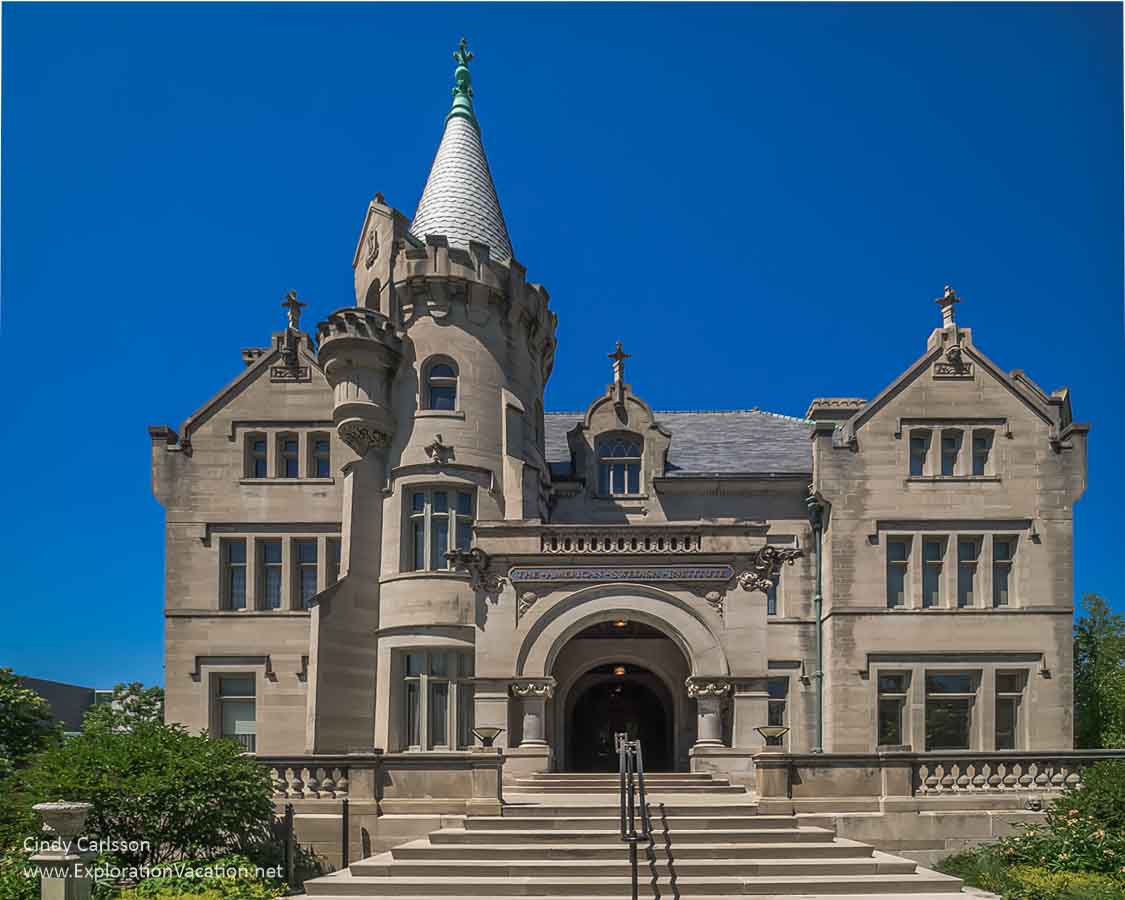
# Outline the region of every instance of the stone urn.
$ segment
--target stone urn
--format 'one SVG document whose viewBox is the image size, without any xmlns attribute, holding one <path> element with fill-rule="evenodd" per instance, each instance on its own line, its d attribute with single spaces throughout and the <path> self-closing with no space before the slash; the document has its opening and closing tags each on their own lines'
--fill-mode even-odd
<svg viewBox="0 0 1125 900">
<path fill-rule="evenodd" d="M 41 816 L 45 827 L 64 840 L 75 837 L 81 833 L 92 805 L 84 802 L 72 802 L 60 800 L 59 801 L 36 804 L 32 809 Z"/>
</svg>

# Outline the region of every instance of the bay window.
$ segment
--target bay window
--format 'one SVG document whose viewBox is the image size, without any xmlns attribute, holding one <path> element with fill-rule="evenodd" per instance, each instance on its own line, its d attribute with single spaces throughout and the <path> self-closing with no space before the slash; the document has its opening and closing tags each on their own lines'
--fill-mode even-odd
<svg viewBox="0 0 1125 900">
<path fill-rule="evenodd" d="M 441 488 L 427 488 L 409 490 L 409 526 L 410 544 L 406 569 L 414 570 L 442 570 L 451 568 L 445 554 L 455 549 L 468 550 L 471 544 L 474 515 L 474 495 L 472 491 Z"/>
<path fill-rule="evenodd" d="M 408 750 L 449 750 L 470 748 L 473 743 L 473 651 L 434 649 L 416 649 L 402 652 L 403 689 L 400 744 Z"/>
</svg>

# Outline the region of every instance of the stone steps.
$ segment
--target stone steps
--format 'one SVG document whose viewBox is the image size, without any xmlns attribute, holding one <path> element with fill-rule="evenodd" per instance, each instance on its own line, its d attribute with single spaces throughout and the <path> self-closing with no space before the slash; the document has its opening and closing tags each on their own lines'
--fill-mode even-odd
<svg viewBox="0 0 1125 900">
<path fill-rule="evenodd" d="M 432 859 L 404 860 L 387 853 L 351 866 L 352 875 L 363 877 L 420 876 L 432 874 L 439 865 L 442 878 L 481 877 L 516 879 L 572 876 L 576 878 L 609 877 L 629 877 L 632 869 L 627 850 L 621 847 L 617 859 L 569 859 L 549 860 L 515 857 L 504 859 Z M 912 861 L 880 854 L 870 854 L 866 857 L 818 858 L 812 861 L 803 858 L 719 859 L 684 859 L 653 854 L 639 848 L 637 861 L 640 877 L 647 880 L 652 877 L 759 876 L 836 875 L 914 874 L 916 866 Z"/>
<path fill-rule="evenodd" d="M 621 859 L 627 856 L 627 847 L 621 842 L 602 845 L 559 843 L 513 844 L 446 843 L 435 846 L 428 837 L 408 842 L 389 851 L 394 859 L 424 859 L 444 861 L 458 859 L 506 859 L 510 858 L 551 860 L 558 859 Z M 709 843 L 681 844 L 676 840 L 669 848 L 662 837 L 657 836 L 652 849 L 659 858 L 670 854 L 675 859 L 749 859 L 799 856 L 809 858 L 870 857 L 873 851 L 869 845 L 849 840 L 757 843 Z M 367 861 L 352 864 L 353 871 L 363 867 Z M 647 856 L 648 848 L 641 848 L 640 852 Z"/>
<path fill-rule="evenodd" d="M 721 830 L 744 829 L 764 829 L 795 827 L 799 824 L 796 816 L 776 815 L 688 815 L 652 817 L 650 812 L 653 831 L 713 829 Z M 562 817 L 518 816 L 503 816 L 497 819 L 470 818 L 465 821 L 466 830 L 490 829 L 540 830 L 558 828 L 571 829 L 618 830 L 620 818 L 616 812 L 611 816 L 590 816 L 578 815 Z"/>
<path fill-rule="evenodd" d="M 306 882 L 305 889 L 309 897 L 369 897 L 394 896 L 451 897 L 539 896 L 592 897 L 627 897 L 631 895 L 631 877 L 581 876 L 507 878 L 426 875 L 416 876 L 369 877 L 344 873 Z M 642 874 L 639 884 L 639 896 L 679 897 L 724 896 L 740 894 L 814 897 L 862 892 L 887 897 L 901 897 L 924 893 L 949 895 L 960 891 L 961 880 L 921 870 L 931 877 L 923 877 L 917 872 L 907 875 L 898 874 L 753 876 L 705 876 L 649 879 Z"/>
<path fill-rule="evenodd" d="M 719 778 L 666 776 L 648 787 L 651 794 L 674 789 L 688 794 L 683 801 L 648 803 L 653 829 L 651 840 L 637 845 L 635 870 L 628 845 L 620 839 L 617 798 L 563 800 L 541 796 L 555 789 L 584 793 L 617 792 L 616 780 L 570 775 L 538 775 L 518 781 L 534 783 L 534 792 L 504 806 L 502 816 L 474 816 L 351 865 L 348 870 L 305 882 L 307 896 L 321 900 L 390 897 L 466 900 L 470 897 L 566 900 L 631 897 L 634 871 L 641 897 L 718 899 L 746 893 L 765 898 L 813 897 L 942 900 L 960 891 L 960 880 L 918 868 L 913 861 L 876 851 L 864 843 L 836 838 L 832 830 L 803 823 L 792 815 L 760 815 L 746 791 Z M 742 796 L 717 801 L 715 790 L 737 792 Z"/>
</svg>

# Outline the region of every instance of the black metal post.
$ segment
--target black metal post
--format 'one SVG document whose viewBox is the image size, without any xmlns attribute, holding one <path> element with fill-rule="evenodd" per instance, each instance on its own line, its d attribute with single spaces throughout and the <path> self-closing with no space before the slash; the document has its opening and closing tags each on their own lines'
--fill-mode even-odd
<svg viewBox="0 0 1125 900">
<path fill-rule="evenodd" d="M 286 803 L 284 810 L 284 856 L 286 871 L 286 881 L 289 887 L 296 887 L 295 868 L 294 810 L 292 803 Z"/>
<path fill-rule="evenodd" d="M 341 831 L 341 869 L 347 868 L 349 864 L 349 802 L 348 798 L 342 798 L 341 816 L 342 820 Z"/>
</svg>

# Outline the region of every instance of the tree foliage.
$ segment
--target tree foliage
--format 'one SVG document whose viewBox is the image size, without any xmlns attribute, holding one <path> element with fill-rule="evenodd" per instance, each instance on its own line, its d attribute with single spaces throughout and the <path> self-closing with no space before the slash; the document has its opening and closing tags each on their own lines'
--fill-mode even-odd
<svg viewBox="0 0 1125 900">
<path fill-rule="evenodd" d="M 212 859 L 232 852 L 253 854 L 270 841 L 273 816 L 272 785 L 267 770 L 252 757 L 244 756 L 237 743 L 190 734 L 183 727 L 138 719 L 125 728 L 96 727 L 38 755 L 18 776 L 18 803 L 27 809 L 34 803 L 61 798 L 92 803 L 86 832 L 118 842 L 143 842 L 138 848 L 121 849 L 117 854 L 125 864 L 148 865 L 183 859 Z"/>
<path fill-rule="evenodd" d="M 1076 621 L 1074 631 L 1074 670 L 1075 742 L 1077 747 L 1086 749 L 1125 747 L 1125 616 L 1112 613 L 1104 599 L 1095 594 L 1088 594 L 1082 599 L 1083 615 Z"/>
<path fill-rule="evenodd" d="M 162 723 L 164 719 L 164 690 L 159 687 L 145 687 L 140 681 L 127 684 L 119 684 L 114 687 L 111 702 L 97 704 L 88 710 L 83 721 L 83 729 L 127 730 L 140 723 Z"/>
<path fill-rule="evenodd" d="M 58 741 L 61 732 L 54 720 L 51 709 L 46 700 L 34 691 L 24 686 L 17 675 L 9 668 L 0 668 L 0 779 L 33 754 Z"/>
</svg>

